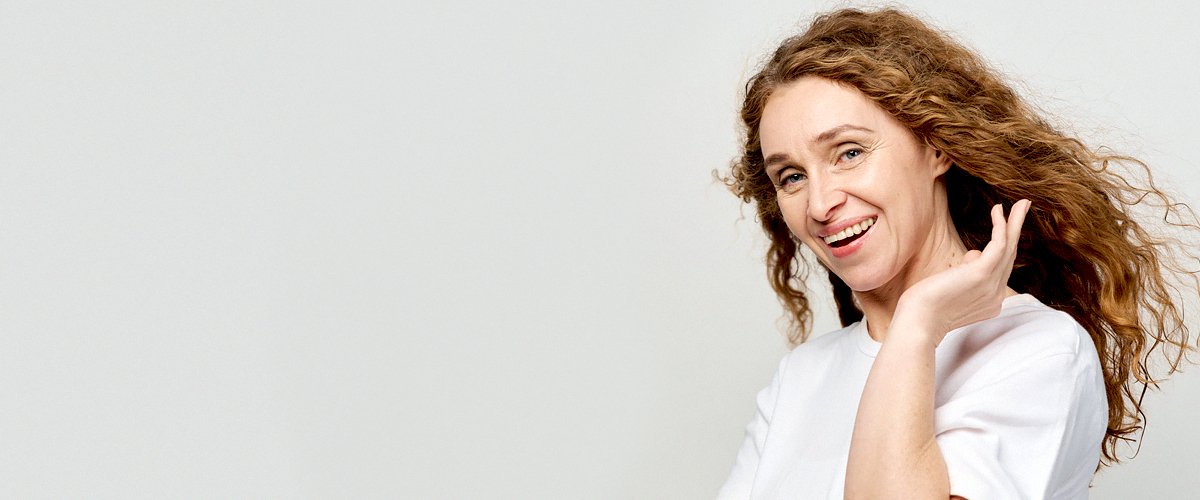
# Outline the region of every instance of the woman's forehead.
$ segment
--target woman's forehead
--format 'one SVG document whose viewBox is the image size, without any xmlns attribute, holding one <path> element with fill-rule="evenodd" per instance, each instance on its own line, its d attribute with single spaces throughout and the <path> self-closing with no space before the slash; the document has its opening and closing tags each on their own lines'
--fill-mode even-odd
<svg viewBox="0 0 1200 500">
<path fill-rule="evenodd" d="M 781 87 L 772 93 L 764 108 L 759 134 L 764 147 L 776 143 L 780 146 L 821 143 L 840 133 L 852 131 L 867 132 L 877 132 L 902 127 L 885 111 L 855 88 L 826 79 L 815 77 L 806 77 Z"/>
</svg>

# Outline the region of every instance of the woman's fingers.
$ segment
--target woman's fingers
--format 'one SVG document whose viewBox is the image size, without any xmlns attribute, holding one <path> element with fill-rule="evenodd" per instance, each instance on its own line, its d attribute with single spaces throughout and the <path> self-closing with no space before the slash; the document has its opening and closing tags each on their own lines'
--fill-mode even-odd
<svg viewBox="0 0 1200 500">
<path fill-rule="evenodd" d="M 992 206 L 991 215 L 993 226 L 992 237 L 980 255 L 968 259 L 964 258 L 963 262 L 982 261 L 977 265 L 982 265 L 989 269 L 989 273 L 1000 282 L 1001 286 L 1006 285 L 1014 263 L 1022 226 L 1030 204 L 1029 200 L 1021 200 L 1013 205 L 1008 217 L 1004 216 L 1003 207 L 999 204 Z"/>
<path fill-rule="evenodd" d="M 1002 246 L 1006 244 L 1007 228 L 1007 224 L 1002 205 L 997 204 L 993 206 L 991 213 L 993 225 L 993 230 L 992 239 L 1001 243 Z"/>
<path fill-rule="evenodd" d="M 989 261 L 989 263 L 995 263 L 1007 252 L 1007 222 L 1004 217 L 1002 206 L 998 204 L 993 206 L 990 214 L 992 219 L 993 227 L 991 239 L 982 251 L 983 260 Z"/>
<path fill-rule="evenodd" d="M 1007 244 L 1006 259 L 1004 260 L 1003 271 L 1001 279 L 1002 285 L 1006 285 L 1011 274 L 1014 265 L 1020 237 L 1021 231 L 1025 217 L 1028 212 L 1031 202 L 1027 200 L 1023 199 L 1014 204 L 1010 212 L 1007 222 Z"/>
<path fill-rule="evenodd" d="M 1006 256 L 1007 270 L 1010 271 L 1015 259 L 1024 220 L 1030 205 L 1030 201 L 1022 199 L 1015 203 L 1010 211 L 1009 217 L 1006 222 Z M 1006 271 L 1005 278 L 1009 275 Z"/>
<path fill-rule="evenodd" d="M 1007 221 L 1007 242 L 1014 256 L 1025 218 L 1031 203 L 1027 199 L 1022 199 L 1013 205 Z"/>
</svg>

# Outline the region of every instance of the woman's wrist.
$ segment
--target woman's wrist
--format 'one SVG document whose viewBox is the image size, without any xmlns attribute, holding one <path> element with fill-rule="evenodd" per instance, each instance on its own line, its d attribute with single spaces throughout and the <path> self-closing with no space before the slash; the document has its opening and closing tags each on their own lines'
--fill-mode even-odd
<svg viewBox="0 0 1200 500">
<path fill-rule="evenodd" d="M 933 323 L 928 315 L 922 315 L 910 309 L 906 311 L 898 308 L 897 312 L 890 322 L 888 332 L 884 340 L 885 343 L 901 343 L 936 348 L 947 332 Z"/>
</svg>

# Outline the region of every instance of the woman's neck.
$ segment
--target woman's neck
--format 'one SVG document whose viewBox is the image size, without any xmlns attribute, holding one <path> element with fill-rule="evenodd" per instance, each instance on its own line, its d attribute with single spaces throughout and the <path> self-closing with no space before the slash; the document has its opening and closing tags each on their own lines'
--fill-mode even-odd
<svg viewBox="0 0 1200 500">
<path fill-rule="evenodd" d="M 904 291 L 919 281 L 925 278 L 959 263 L 967 250 L 952 221 L 948 219 L 934 226 L 941 230 L 931 231 L 928 238 L 914 254 L 912 260 L 890 281 L 877 289 L 853 293 L 858 306 L 863 311 L 871 338 L 880 342 L 884 341 L 898 302 Z"/>
</svg>

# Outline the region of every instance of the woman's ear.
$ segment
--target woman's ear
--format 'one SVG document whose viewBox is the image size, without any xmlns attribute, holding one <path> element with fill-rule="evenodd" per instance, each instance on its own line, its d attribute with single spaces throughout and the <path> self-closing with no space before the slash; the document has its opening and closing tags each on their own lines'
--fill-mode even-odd
<svg viewBox="0 0 1200 500">
<path fill-rule="evenodd" d="M 939 177 L 945 174 L 954 164 L 953 160 L 946 154 L 939 150 L 930 148 L 933 152 L 933 162 L 935 177 Z"/>
</svg>

